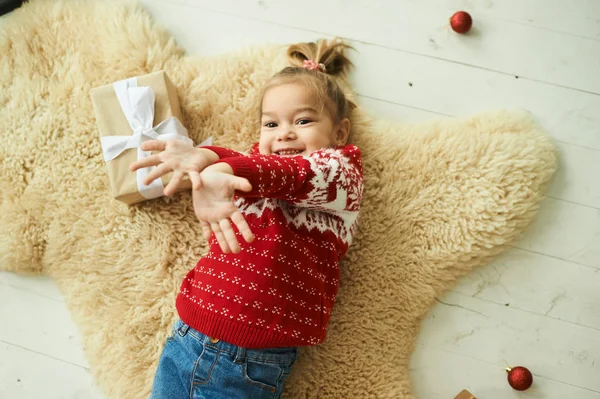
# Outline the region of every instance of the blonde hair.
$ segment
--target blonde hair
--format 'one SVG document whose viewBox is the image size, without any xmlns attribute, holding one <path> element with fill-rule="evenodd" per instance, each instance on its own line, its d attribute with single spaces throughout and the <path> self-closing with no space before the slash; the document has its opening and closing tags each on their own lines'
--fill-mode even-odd
<svg viewBox="0 0 600 399">
<path fill-rule="evenodd" d="M 352 64 L 343 51 L 353 48 L 336 39 L 331 41 L 323 40 L 313 42 L 293 44 L 289 47 L 287 53 L 291 66 L 284 68 L 267 81 L 263 89 L 262 98 L 269 88 L 288 83 L 299 83 L 303 84 L 312 91 L 322 105 L 329 113 L 335 124 L 348 117 L 355 105 L 349 101 L 335 78 L 345 78 Z M 322 65 L 318 70 L 308 69 L 302 65 L 309 60 Z"/>
</svg>

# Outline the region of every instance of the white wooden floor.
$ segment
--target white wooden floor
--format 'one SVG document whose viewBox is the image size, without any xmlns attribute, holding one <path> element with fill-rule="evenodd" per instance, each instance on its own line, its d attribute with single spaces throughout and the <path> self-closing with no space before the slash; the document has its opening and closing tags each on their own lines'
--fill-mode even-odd
<svg viewBox="0 0 600 399">
<path fill-rule="evenodd" d="M 560 156 L 560 168 L 536 221 L 515 247 L 489 265 L 470 274 L 442 298 L 425 318 L 410 368 L 417 398 L 451 399 L 464 387 L 481 399 L 540 398 L 600 399 L 600 188 L 600 0 L 255 0 L 144 0 L 144 4 L 189 53 L 203 55 L 222 53 L 251 44 L 280 43 L 310 40 L 333 35 L 346 38 L 355 47 L 353 83 L 360 94 L 360 103 L 377 116 L 403 122 L 434 119 L 446 115 L 467 115 L 483 109 L 523 107 L 533 112 L 556 140 Z M 77 331 L 54 284 L 43 278 L 26 278 L 0 272 L 0 399 L 48 398 L 101 398 L 88 372 Z M 535 374 L 535 386 L 520 394 L 506 385 L 505 365 L 525 365 Z M 474 30 L 470 36 L 458 36 L 447 28 L 448 16 L 463 8 L 474 16 Z"/>
</svg>

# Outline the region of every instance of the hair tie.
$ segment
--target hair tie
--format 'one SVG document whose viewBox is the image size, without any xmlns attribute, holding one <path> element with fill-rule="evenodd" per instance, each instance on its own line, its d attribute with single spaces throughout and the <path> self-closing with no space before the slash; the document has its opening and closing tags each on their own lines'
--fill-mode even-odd
<svg viewBox="0 0 600 399">
<path fill-rule="evenodd" d="M 322 63 L 316 63 L 315 61 L 311 60 L 304 60 L 303 63 L 303 67 L 309 70 L 313 70 L 320 71 L 324 73 L 326 72 L 326 68 L 324 64 Z"/>
</svg>

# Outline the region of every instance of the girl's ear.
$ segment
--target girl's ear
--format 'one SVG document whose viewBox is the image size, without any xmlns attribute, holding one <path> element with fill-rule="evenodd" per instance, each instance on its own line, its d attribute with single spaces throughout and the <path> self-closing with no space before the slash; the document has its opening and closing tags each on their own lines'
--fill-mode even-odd
<svg viewBox="0 0 600 399">
<path fill-rule="evenodd" d="M 336 145 L 345 145 L 348 139 L 349 134 L 350 130 L 350 122 L 349 118 L 345 118 L 337 125 L 336 130 Z"/>
</svg>

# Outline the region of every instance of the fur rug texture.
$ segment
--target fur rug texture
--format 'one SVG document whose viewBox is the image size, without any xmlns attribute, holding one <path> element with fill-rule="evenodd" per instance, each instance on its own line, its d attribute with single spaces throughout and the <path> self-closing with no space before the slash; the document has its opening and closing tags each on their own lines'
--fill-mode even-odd
<svg viewBox="0 0 600 399">
<path fill-rule="evenodd" d="M 258 138 L 257 104 L 261 84 L 286 64 L 285 46 L 254 47 L 221 57 L 203 58 L 186 56 L 166 31 L 156 25 L 141 7 L 108 2 L 54 1 L 35 0 L 3 19 L 0 36 L 0 173 L 2 188 L 0 200 L 0 269 L 22 273 L 44 273 L 55 279 L 77 324 L 94 377 L 107 398 L 147 398 L 162 345 L 176 317 L 174 300 L 183 277 L 207 249 L 194 215 L 189 192 L 128 207 L 111 198 L 89 90 L 114 81 L 164 69 L 178 87 L 186 126 L 196 144 L 213 134 L 216 144 L 244 151 Z M 489 261 L 520 235 L 533 218 L 556 163 L 554 146 L 526 111 L 497 111 L 464 118 L 449 118 L 411 126 L 370 119 L 359 107 L 353 115 L 351 140 L 363 150 L 366 182 L 359 233 L 341 267 L 341 289 L 324 345 L 302 349 L 285 392 L 287 398 L 412 398 L 407 367 L 421 318 L 439 294 L 453 285 L 458 277 Z"/>
</svg>

